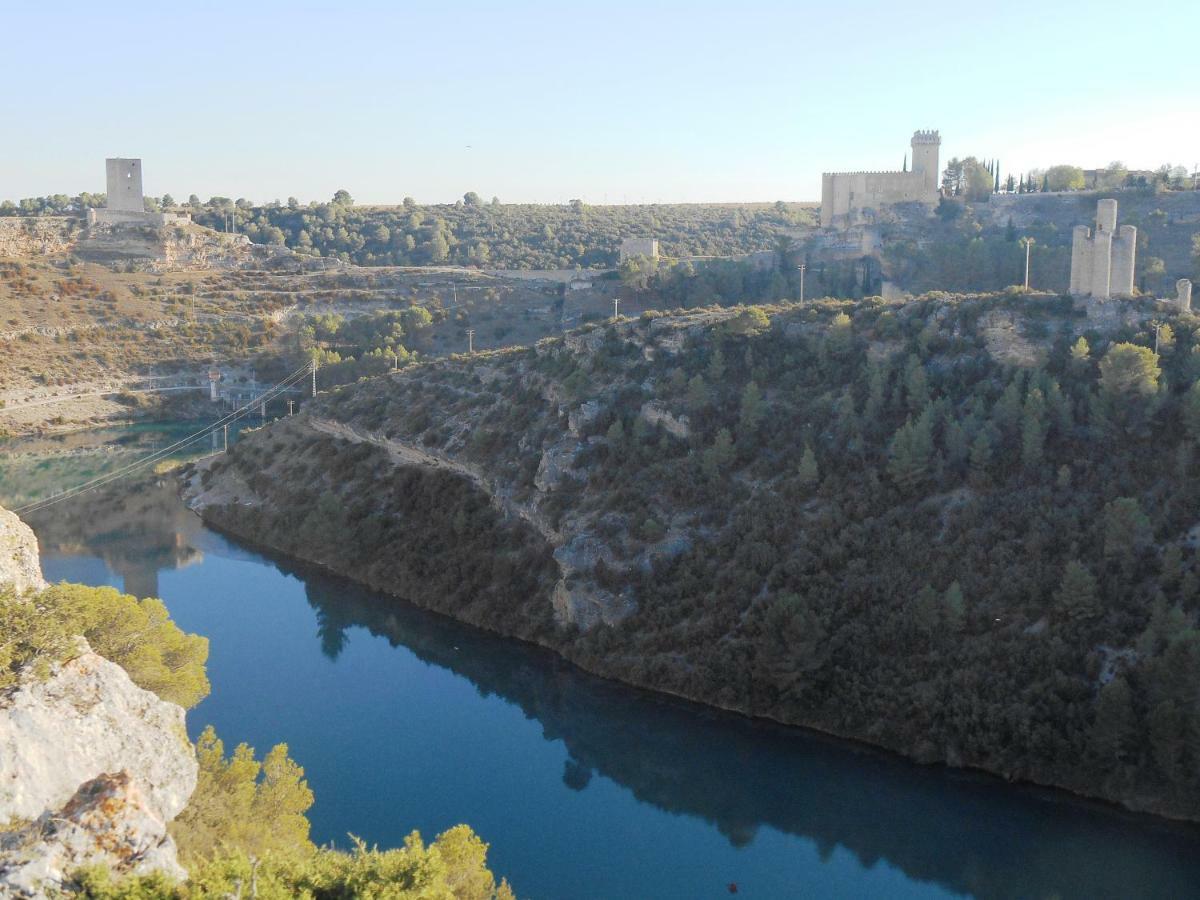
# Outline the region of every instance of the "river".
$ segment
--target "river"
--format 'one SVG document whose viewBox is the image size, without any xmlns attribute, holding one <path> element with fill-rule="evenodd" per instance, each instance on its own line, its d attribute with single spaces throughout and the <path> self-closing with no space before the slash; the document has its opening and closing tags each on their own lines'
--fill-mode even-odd
<svg viewBox="0 0 1200 900">
<path fill-rule="evenodd" d="M 245 740 L 262 752 L 282 741 L 303 767 L 317 798 L 310 815 L 315 841 L 347 846 L 351 833 L 379 846 L 397 846 L 413 828 L 429 838 L 460 821 L 470 824 L 490 845 L 490 866 L 529 898 L 695 898 L 738 897 L 1200 897 L 1200 831 L 981 776 L 915 764 L 805 732 L 748 720 L 616 685 L 583 674 L 547 652 L 482 632 L 307 567 L 238 544 L 208 529 L 178 501 L 172 482 L 142 480 L 83 495 L 32 515 L 48 579 L 110 585 L 163 598 L 180 627 L 209 637 L 211 695 L 187 715 L 193 738 L 210 723 L 229 746 Z M 169 440 L 172 433 L 144 427 L 98 431 L 63 439 L 12 439 L 0 446 L 0 503 L 6 505 L 89 478 Z"/>
</svg>

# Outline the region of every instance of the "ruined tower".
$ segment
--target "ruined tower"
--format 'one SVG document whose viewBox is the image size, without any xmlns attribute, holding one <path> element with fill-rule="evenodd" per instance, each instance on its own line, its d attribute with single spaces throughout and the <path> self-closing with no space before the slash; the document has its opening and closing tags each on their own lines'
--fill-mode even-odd
<svg viewBox="0 0 1200 900">
<path fill-rule="evenodd" d="M 142 168 L 140 159 L 106 158 L 107 209 L 125 212 L 144 213 L 144 199 L 142 181 Z"/>
<path fill-rule="evenodd" d="M 1076 226 L 1073 233 L 1070 292 L 1073 296 L 1089 296 L 1099 299 L 1133 296 L 1137 230 L 1128 224 L 1117 229 L 1117 201 L 1113 199 L 1098 200 L 1094 231 L 1083 225 Z"/>
</svg>

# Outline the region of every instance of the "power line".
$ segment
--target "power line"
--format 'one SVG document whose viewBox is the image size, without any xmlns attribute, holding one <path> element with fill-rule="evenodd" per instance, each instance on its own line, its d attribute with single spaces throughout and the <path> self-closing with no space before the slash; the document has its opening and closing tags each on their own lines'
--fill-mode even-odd
<svg viewBox="0 0 1200 900">
<path fill-rule="evenodd" d="M 99 476 L 61 493 L 28 504 L 12 511 L 20 515 L 39 511 L 51 505 L 113 482 L 164 458 L 177 450 L 205 437 L 243 416 L 257 404 L 272 399 L 308 373 L 311 364 L 306 364 L 261 395 L 209 426 L 112 472 Z"/>
</svg>

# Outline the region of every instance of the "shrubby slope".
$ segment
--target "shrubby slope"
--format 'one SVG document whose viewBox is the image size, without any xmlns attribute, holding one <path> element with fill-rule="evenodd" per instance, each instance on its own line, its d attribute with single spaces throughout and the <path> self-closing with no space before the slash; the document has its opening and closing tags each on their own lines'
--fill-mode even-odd
<svg viewBox="0 0 1200 900">
<path fill-rule="evenodd" d="M 977 767 L 1179 817 L 1200 818 L 1200 634 L 1195 627 L 1200 581 L 1195 555 L 1200 388 L 1197 322 L 1142 303 L 1112 304 L 1090 319 L 1063 297 L 1013 295 L 929 296 L 899 306 L 869 300 L 700 310 L 585 329 L 523 350 L 436 362 L 330 393 L 299 416 L 259 432 L 192 479 L 192 500 L 218 525 L 479 625 L 549 645 L 586 668 L 639 685 L 871 742 L 922 760 Z M 1155 337 L 1147 322 L 1156 314 L 1169 323 Z"/>
</svg>

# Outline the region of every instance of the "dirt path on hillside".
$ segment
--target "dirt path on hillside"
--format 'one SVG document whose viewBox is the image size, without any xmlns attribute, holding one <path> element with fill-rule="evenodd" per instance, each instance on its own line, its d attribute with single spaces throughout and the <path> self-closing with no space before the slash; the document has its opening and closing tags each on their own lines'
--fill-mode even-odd
<svg viewBox="0 0 1200 900">
<path fill-rule="evenodd" d="M 399 442 L 332 420 L 310 417 L 308 423 L 310 428 L 320 433 L 358 443 L 369 443 L 385 450 L 395 465 L 415 465 L 428 468 L 448 470 L 468 479 L 489 496 L 494 504 L 509 516 L 519 518 L 535 528 L 549 544 L 557 548 L 564 543 L 563 535 L 551 527 L 545 519 L 530 507 L 513 501 L 507 493 L 500 490 L 475 467 L 406 443 Z"/>
</svg>

